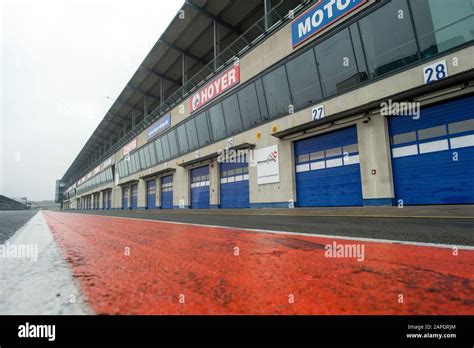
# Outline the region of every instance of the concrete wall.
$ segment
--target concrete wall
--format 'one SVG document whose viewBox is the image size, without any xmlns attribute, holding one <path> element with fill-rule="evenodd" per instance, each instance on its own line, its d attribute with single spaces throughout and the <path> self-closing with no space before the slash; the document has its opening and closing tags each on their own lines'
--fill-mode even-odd
<svg viewBox="0 0 474 348">
<path fill-rule="evenodd" d="M 370 116 L 369 122 L 365 123 L 360 120 L 357 124 L 357 131 L 359 147 L 359 155 L 363 198 L 366 205 L 379 204 L 391 204 L 394 197 L 394 192 L 391 162 L 390 145 L 387 119 L 379 114 Z"/>
</svg>

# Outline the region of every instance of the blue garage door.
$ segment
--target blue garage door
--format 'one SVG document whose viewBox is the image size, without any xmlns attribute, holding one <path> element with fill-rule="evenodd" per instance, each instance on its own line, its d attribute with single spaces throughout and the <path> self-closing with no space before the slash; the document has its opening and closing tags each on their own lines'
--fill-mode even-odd
<svg viewBox="0 0 474 348">
<path fill-rule="evenodd" d="M 191 169 L 191 208 L 195 209 L 210 208 L 209 183 L 209 166 L 207 165 L 202 167 Z"/>
<path fill-rule="evenodd" d="M 151 180 L 147 181 L 147 209 L 152 209 L 156 208 L 156 180 L 152 179 L 154 180 Z"/>
<path fill-rule="evenodd" d="M 168 175 L 161 178 L 161 208 L 164 209 L 172 209 L 173 207 L 173 177 L 172 175 Z"/>
<path fill-rule="evenodd" d="M 249 187 L 248 164 L 244 159 L 238 163 L 220 163 L 220 176 L 221 180 L 220 193 L 220 208 L 250 208 L 249 195 Z"/>
<path fill-rule="evenodd" d="M 107 209 L 111 209 L 112 207 L 112 191 L 108 191 L 107 194 Z"/>
<path fill-rule="evenodd" d="M 340 130 L 295 142 L 296 179 L 297 195 L 297 206 L 303 207 L 322 206 L 359 206 L 363 204 L 359 160 L 359 156 L 356 127 L 351 127 L 346 129 Z"/>
<path fill-rule="evenodd" d="M 389 118 L 389 123 L 391 139 L 393 175 L 396 203 L 407 205 L 438 204 L 474 204 L 474 97 L 471 96 L 422 109 L 419 119 L 407 116 Z"/>
<path fill-rule="evenodd" d="M 137 209 L 138 192 L 138 188 L 136 184 L 131 186 L 131 209 Z"/>
<path fill-rule="evenodd" d="M 122 208 L 124 209 L 128 209 L 129 188 L 127 187 L 122 187 Z"/>
</svg>

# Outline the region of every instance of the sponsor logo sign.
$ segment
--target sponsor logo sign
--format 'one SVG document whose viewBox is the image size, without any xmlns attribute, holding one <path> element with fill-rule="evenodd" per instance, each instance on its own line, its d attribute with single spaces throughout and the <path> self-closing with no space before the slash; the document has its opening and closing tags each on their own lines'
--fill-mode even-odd
<svg viewBox="0 0 474 348">
<path fill-rule="evenodd" d="M 170 114 L 166 114 L 166 115 L 162 117 L 148 128 L 147 131 L 147 140 L 149 141 L 153 138 L 158 135 L 171 126 L 171 116 Z"/>
<path fill-rule="evenodd" d="M 278 145 L 274 145 L 255 151 L 255 156 L 257 164 L 257 184 L 259 185 L 263 184 L 276 183 L 280 181 L 279 174 L 279 156 Z"/>
<path fill-rule="evenodd" d="M 340 20 L 362 5 L 368 2 L 368 0 L 320 0 L 306 11 L 295 19 L 293 21 L 291 25 L 292 44 L 293 48 L 298 46 L 317 34 L 330 25 Z"/>
<path fill-rule="evenodd" d="M 137 138 L 134 138 L 132 141 L 123 147 L 123 155 L 125 156 L 135 149 L 137 148 Z"/>
<path fill-rule="evenodd" d="M 217 76 L 217 77 L 193 94 L 190 100 L 190 111 L 191 113 L 197 110 L 215 98 L 239 83 L 240 81 L 240 66 L 237 64 L 233 64 L 233 65 Z"/>
</svg>

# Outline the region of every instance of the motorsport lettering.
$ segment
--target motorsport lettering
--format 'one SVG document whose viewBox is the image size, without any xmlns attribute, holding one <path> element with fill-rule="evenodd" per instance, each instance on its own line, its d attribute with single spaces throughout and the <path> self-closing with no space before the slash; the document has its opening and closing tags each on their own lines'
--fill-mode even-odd
<svg viewBox="0 0 474 348">
<path fill-rule="evenodd" d="M 321 31 L 325 28 L 346 16 L 357 8 L 366 3 L 369 0 L 321 0 L 293 21 L 291 25 L 292 37 L 292 42 L 293 48 L 301 44 Z"/>
<path fill-rule="evenodd" d="M 213 99 L 240 82 L 240 68 L 238 64 L 234 64 L 213 80 L 193 95 L 190 102 L 191 103 L 190 108 L 191 112 L 195 111 Z"/>
</svg>

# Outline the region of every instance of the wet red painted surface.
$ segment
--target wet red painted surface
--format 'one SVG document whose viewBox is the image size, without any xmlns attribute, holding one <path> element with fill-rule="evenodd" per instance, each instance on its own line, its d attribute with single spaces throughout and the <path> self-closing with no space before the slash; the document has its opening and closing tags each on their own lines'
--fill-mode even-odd
<svg viewBox="0 0 474 348">
<path fill-rule="evenodd" d="M 453 256 L 452 249 L 344 240 L 306 236 L 258 233 L 241 230 L 87 215 L 46 212 L 45 217 L 95 313 L 146 314 L 474 314 L 474 250 L 459 250 L 459 256 Z M 365 259 L 361 263 L 355 258 L 330 258 L 325 256 L 324 246 L 335 241 L 339 244 L 364 244 Z M 235 255 L 235 247 L 239 247 L 239 256 Z M 130 255 L 125 254 L 129 247 Z"/>
</svg>

